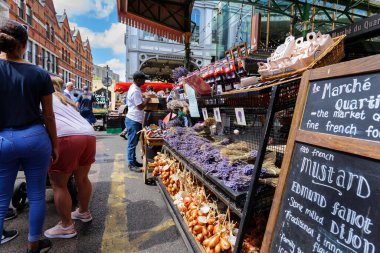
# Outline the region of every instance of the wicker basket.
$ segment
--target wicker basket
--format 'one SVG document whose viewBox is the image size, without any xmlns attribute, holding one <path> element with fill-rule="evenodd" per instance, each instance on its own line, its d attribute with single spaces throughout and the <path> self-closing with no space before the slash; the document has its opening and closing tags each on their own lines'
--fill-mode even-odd
<svg viewBox="0 0 380 253">
<path fill-rule="evenodd" d="M 334 38 L 333 38 L 334 42 L 330 47 L 329 47 L 317 58 L 307 67 L 294 71 L 283 73 L 276 75 L 264 77 L 260 77 L 261 81 L 267 81 L 284 78 L 289 77 L 295 75 L 300 75 L 307 70 L 310 69 L 326 66 L 340 62 L 344 57 L 344 41 L 345 35 L 344 35 Z"/>
</svg>

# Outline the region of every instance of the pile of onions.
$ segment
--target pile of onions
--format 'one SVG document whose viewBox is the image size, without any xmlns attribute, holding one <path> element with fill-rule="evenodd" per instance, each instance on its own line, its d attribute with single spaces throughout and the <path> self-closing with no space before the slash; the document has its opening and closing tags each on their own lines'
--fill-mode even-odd
<svg viewBox="0 0 380 253">
<path fill-rule="evenodd" d="M 236 238 L 236 223 L 227 220 L 227 215 L 229 218 L 229 210 L 227 214 L 220 214 L 217 209 L 215 203 L 210 203 L 206 196 L 206 192 L 204 186 L 198 183 L 191 174 L 191 173 L 181 167 L 179 163 L 163 155 L 159 155 L 154 158 L 155 164 L 153 175 L 159 175 L 168 192 L 172 197 L 174 205 L 178 208 L 182 216 L 190 231 L 201 246 L 202 245 L 207 253 L 232 253 Z"/>
</svg>

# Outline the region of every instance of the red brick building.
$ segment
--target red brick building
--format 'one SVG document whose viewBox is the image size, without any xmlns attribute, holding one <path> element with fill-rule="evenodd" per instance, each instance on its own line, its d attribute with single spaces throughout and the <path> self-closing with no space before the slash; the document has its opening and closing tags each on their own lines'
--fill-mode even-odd
<svg viewBox="0 0 380 253">
<path fill-rule="evenodd" d="M 59 15 L 56 14 L 55 8 L 52 0 L 8 0 L 9 8 L 9 18 L 24 24 L 28 25 L 28 29 L 29 39 L 25 59 L 32 63 L 40 66 L 55 75 L 59 75 L 64 79 L 65 83 L 69 81 L 73 82 L 78 90 L 85 86 L 91 86 L 92 78 L 92 70 L 93 62 L 90 44 L 88 39 L 84 41 L 80 34 L 79 30 L 70 28 L 66 12 Z"/>
</svg>

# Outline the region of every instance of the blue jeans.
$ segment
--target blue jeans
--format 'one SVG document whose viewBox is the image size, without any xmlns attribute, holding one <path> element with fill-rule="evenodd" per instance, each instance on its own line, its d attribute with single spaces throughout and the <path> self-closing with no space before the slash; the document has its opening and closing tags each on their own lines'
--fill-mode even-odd
<svg viewBox="0 0 380 253">
<path fill-rule="evenodd" d="M 128 145 L 127 149 L 128 157 L 128 164 L 131 165 L 135 165 L 136 161 L 136 147 L 138 143 L 140 135 L 141 134 L 136 132 L 139 132 L 142 128 L 142 124 L 138 122 L 132 120 L 127 117 L 125 119 L 125 125 L 127 129 L 128 137 Z"/>
<path fill-rule="evenodd" d="M 27 194 L 29 201 L 29 232 L 28 241 L 33 242 L 37 241 L 41 238 L 45 214 L 45 192 L 48 167 L 51 159 L 52 148 L 50 139 L 44 126 L 39 124 L 21 130 L 11 129 L 4 129 L 0 130 L 0 235 L 2 235 L 3 229 L 3 222 L 8 209 L 11 198 L 13 194 L 14 185 L 19 169 L 23 169 L 26 177 L 27 187 Z"/>
</svg>

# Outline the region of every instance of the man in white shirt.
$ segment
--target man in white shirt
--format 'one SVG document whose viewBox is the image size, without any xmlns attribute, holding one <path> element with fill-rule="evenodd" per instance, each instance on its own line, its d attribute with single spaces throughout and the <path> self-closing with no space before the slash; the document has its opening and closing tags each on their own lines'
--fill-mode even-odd
<svg viewBox="0 0 380 253">
<path fill-rule="evenodd" d="M 70 99 L 73 100 L 73 95 L 70 93 L 72 92 L 74 88 L 74 84 L 72 82 L 68 82 L 67 84 L 66 82 L 66 89 L 64 91 L 64 96 L 65 96 Z"/>
<path fill-rule="evenodd" d="M 141 172 L 142 164 L 137 162 L 136 157 L 136 147 L 138 143 L 140 134 L 138 133 L 142 128 L 142 123 L 144 116 L 144 110 L 145 106 L 149 103 L 150 98 L 144 98 L 142 93 L 140 87 L 145 84 L 146 77 L 144 73 L 140 71 L 138 71 L 133 74 L 133 78 L 134 82 L 130 87 L 128 91 L 127 98 L 128 113 L 127 113 L 125 121 L 125 125 L 127 129 L 128 135 L 128 146 L 127 150 L 128 156 L 128 165 L 130 170 L 137 172 Z"/>
</svg>

